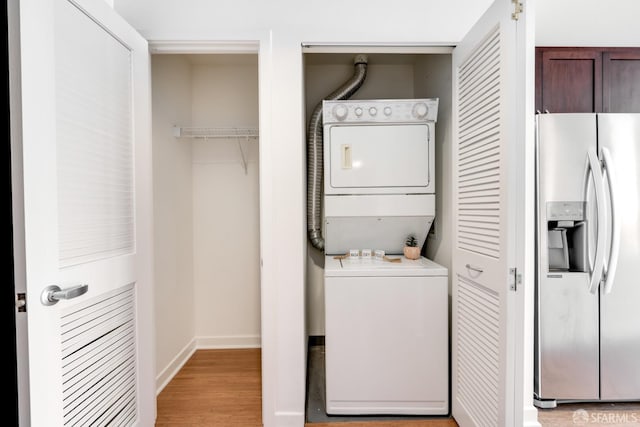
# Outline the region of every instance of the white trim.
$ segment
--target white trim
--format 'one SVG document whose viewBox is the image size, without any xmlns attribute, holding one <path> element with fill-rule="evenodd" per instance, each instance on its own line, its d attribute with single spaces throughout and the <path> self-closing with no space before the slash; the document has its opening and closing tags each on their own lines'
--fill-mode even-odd
<svg viewBox="0 0 640 427">
<path fill-rule="evenodd" d="M 412 45 L 403 44 L 397 45 L 387 43 L 365 44 L 351 44 L 329 43 L 302 43 L 302 53 L 347 53 L 352 54 L 356 51 L 359 53 L 372 53 L 383 54 L 387 53 L 400 54 L 452 54 L 454 43 L 449 44 L 427 45 L 420 44 Z"/>
<path fill-rule="evenodd" d="M 522 427 L 542 427 L 538 420 L 538 411 L 533 405 L 527 406 L 525 405 L 523 409 L 523 420 Z"/>
<path fill-rule="evenodd" d="M 238 54 L 259 53 L 259 46 L 260 42 L 258 40 L 238 41 L 201 41 L 197 40 L 193 41 L 175 41 L 149 40 L 149 50 L 151 54 Z"/>
<path fill-rule="evenodd" d="M 534 75 L 535 63 L 535 9 L 533 0 L 528 0 L 518 22 L 518 44 L 526 47 L 518 53 L 525 58 L 517 64 L 525 68 L 516 71 L 519 96 L 525 97 L 524 111 L 519 111 L 517 115 L 519 132 L 523 142 L 517 149 L 518 174 L 517 227 L 518 244 L 516 249 L 517 257 L 515 265 L 522 276 L 522 281 L 515 296 L 515 309 L 516 313 L 514 342 L 515 346 L 514 398 L 515 412 L 514 424 L 529 427 L 540 427 L 537 410 L 533 405 L 534 322 L 535 254 L 535 212 L 534 205 L 535 185 L 534 172 L 535 158 L 534 99 L 535 79 Z"/>
<path fill-rule="evenodd" d="M 234 335 L 232 336 L 222 336 L 196 337 L 195 340 L 197 349 L 230 349 L 253 348 L 261 348 L 261 337 L 258 335 Z"/>
<path fill-rule="evenodd" d="M 275 426 L 276 398 L 278 391 L 278 383 L 279 365 L 278 361 L 279 345 L 276 323 L 278 308 L 276 298 L 279 281 L 274 266 L 275 250 L 277 238 L 274 232 L 275 198 L 273 190 L 274 162 L 271 154 L 273 146 L 271 133 L 272 129 L 272 120 L 273 53 L 273 33 L 269 31 L 261 40 L 258 57 L 259 83 L 259 130 L 260 140 L 259 161 L 260 213 L 259 218 L 260 230 L 261 331 L 262 342 L 261 359 L 262 399 L 262 423 L 264 427 Z"/>
<path fill-rule="evenodd" d="M 202 337 L 196 337 L 187 344 L 169 363 L 156 377 L 156 397 L 177 374 L 194 354 L 197 350 L 216 349 L 235 349 L 260 348 L 261 341 L 259 335 L 240 335 L 236 336 Z"/>
<path fill-rule="evenodd" d="M 160 393 L 182 368 L 194 353 L 197 349 L 195 342 L 195 340 L 190 341 L 156 377 L 156 396 L 160 394 Z"/>
<path fill-rule="evenodd" d="M 298 412 L 291 412 L 279 411 L 275 413 L 275 421 L 274 425 L 278 427 L 299 427 L 305 425 L 305 414 Z"/>
</svg>

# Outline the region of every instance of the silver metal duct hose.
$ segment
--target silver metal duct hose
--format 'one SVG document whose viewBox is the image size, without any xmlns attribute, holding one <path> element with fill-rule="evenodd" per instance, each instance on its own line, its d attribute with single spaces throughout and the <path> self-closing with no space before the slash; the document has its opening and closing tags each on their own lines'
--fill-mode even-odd
<svg viewBox="0 0 640 427">
<path fill-rule="evenodd" d="M 322 101 L 315 108 L 311 116 L 307 133 L 307 226 L 309 239 L 313 246 L 320 250 L 324 250 L 324 239 L 322 235 L 322 191 L 323 169 L 323 134 L 322 111 Z M 350 79 L 324 99 L 329 100 L 342 100 L 350 98 L 362 85 L 366 77 L 368 57 L 361 54 L 354 57 L 354 74 Z"/>
</svg>

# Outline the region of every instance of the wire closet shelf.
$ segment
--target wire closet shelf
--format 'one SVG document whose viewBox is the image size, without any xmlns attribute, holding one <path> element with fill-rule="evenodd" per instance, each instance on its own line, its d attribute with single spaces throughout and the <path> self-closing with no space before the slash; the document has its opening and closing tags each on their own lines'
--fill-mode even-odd
<svg viewBox="0 0 640 427">
<path fill-rule="evenodd" d="M 240 152 L 245 175 L 247 172 L 247 158 L 241 143 L 242 140 L 250 141 L 258 139 L 258 129 L 251 127 L 183 127 L 174 126 L 173 131 L 173 135 L 177 138 L 217 139 L 236 139 L 238 143 L 238 147 Z"/>
</svg>

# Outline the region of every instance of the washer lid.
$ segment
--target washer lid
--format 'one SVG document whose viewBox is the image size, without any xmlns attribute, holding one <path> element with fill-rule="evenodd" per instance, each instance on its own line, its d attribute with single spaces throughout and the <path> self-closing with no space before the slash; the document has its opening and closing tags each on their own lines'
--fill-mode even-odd
<svg viewBox="0 0 640 427">
<path fill-rule="evenodd" d="M 332 256 L 325 256 L 325 277 L 366 276 L 448 276 L 448 269 L 426 258 L 422 257 L 416 260 L 410 260 L 400 255 L 392 255 L 388 258 L 398 258 L 402 261 L 398 263 L 374 259 L 358 259 L 354 258 L 336 259 Z"/>
</svg>

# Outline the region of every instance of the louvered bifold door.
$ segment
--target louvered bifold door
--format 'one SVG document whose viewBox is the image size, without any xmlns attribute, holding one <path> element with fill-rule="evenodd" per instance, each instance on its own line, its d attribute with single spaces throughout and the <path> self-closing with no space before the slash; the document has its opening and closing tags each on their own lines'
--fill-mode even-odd
<svg viewBox="0 0 640 427">
<path fill-rule="evenodd" d="M 453 51 L 455 136 L 454 151 L 454 209 L 455 213 L 452 288 L 452 412 L 460 427 L 473 426 L 492 427 L 511 426 L 513 397 L 509 389 L 510 363 L 507 352 L 509 330 L 507 326 L 508 258 L 511 249 L 509 195 L 511 187 L 508 178 L 509 144 L 514 142 L 512 122 L 515 111 L 509 111 L 510 85 L 509 51 L 512 36 L 510 14 L 505 7 L 509 3 L 499 1 L 490 8 L 467 36 L 464 42 Z"/>
</svg>

